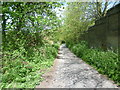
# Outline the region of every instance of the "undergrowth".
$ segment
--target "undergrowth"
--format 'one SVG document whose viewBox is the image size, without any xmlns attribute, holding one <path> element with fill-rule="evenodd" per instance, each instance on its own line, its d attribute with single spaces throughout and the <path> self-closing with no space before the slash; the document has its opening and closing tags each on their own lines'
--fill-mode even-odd
<svg viewBox="0 0 120 90">
<path fill-rule="evenodd" d="M 57 44 L 53 45 L 46 43 L 46 44 L 42 46 L 32 47 L 31 49 L 31 53 L 30 55 L 26 54 L 28 53 L 25 49 L 24 47 L 18 47 L 20 48 L 12 51 L 5 50 L 7 51 L 3 51 L 2 65 L 1 70 L 2 68 L 1 77 L 2 75 L 0 86 L 2 88 L 33 88 L 43 80 L 41 77 L 41 76 L 44 72 L 41 70 L 49 68 L 52 65 L 55 58 L 57 54 L 57 52 L 59 45 Z"/>
<path fill-rule="evenodd" d="M 120 84 L 120 69 L 119 67 L 120 63 L 119 65 L 118 53 L 116 53 L 110 50 L 104 51 L 100 49 L 95 49 L 89 48 L 86 42 L 82 41 L 81 43 L 75 44 L 71 44 L 67 45 L 71 50 L 71 51 L 79 57 L 83 59 L 84 61 L 92 66 L 96 69 L 97 69 L 99 73 L 106 75 L 112 80 L 114 80 L 119 86 Z"/>
</svg>

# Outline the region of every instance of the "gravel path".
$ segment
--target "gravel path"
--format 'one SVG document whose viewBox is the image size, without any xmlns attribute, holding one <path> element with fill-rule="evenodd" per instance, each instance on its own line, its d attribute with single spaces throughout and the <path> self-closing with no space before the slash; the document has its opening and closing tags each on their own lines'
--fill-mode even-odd
<svg viewBox="0 0 120 90">
<path fill-rule="evenodd" d="M 47 73 L 42 76 L 46 79 L 44 81 L 40 83 L 41 84 L 36 87 L 37 88 L 114 88 L 118 87 L 113 83 L 113 81 L 108 80 L 106 77 L 98 73 L 97 71 L 87 64 L 82 60 L 74 55 L 65 45 L 61 45 L 59 52 L 58 57 L 55 61 L 53 66 L 48 73 Z"/>
</svg>

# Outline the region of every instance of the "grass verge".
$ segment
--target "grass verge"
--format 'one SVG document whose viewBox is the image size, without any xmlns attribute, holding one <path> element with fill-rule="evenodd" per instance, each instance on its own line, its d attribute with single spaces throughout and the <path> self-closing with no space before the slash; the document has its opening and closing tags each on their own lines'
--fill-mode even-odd
<svg viewBox="0 0 120 90">
<path fill-rule="evenodd" d="M 67 45 L 73 53 L 77 55 L 79 57 L 83 59 L 84 61 L 92 66 L 97 70 L 98 70 L 99 73 L 106 75 L 112 80 L 114 80 L 116 84 L 117 83 L 119 86 L 120 84 L 120 70 L 119 65 L 120 65 L 118 57 L 118 53 L 116 53 L 110 50 L 104 51 L 99 49 L 95 49 L 89 48 L 86 42 L 82 42 L 78 44 L 71 44 Z"/>
</svg>

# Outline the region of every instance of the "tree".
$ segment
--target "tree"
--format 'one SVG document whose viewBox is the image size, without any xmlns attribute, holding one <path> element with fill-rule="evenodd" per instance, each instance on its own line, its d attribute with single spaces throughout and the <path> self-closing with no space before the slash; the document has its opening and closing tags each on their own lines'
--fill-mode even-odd
<svg viewBox="0 0 120 90">
<path fill-rule="evenodd" d="M 0 53 L 2 57 L 2 64 L 0 67 L 2 70 L 2 78 L 2 82 L 0 85 L 2 88 L 9 87 L 15 88 L 19 87 L 20 88 L 25 87 L 23 88 L 31 87 L 35 87 L 36 83 L 36 78 L 38 83 L 41 78 L 38 79 L 36 76 L 37 71 L 41 69 L 41 67 L 45 67 L 45 68 L 51 65 L 51 61 L 56 57 L 58 48 L 59 47 L 57 44 L 55 45 L 48 43 L 51 38 L 54 39 L 50 36 L 57 35 L 52 33 L 59 27 L 59 21 L 53 9 L 60 6 L 60 3 L 54 2 L 2 2 L 2 29 L 3 33 L 2 36 L 6 38 L 2 38 L 2 52 L 0 52 Z M 46 64 L 42 64 L 46 62 L 50 62 Z M 51 27 L 49 29 L 45 28 L 47 27 Z M 41 71 L 39 74 L 40 75 Z M 32 82 L 31 80 L 32 77 Z"/>
<path fill-rule="evenodd" d="M 58 20 L 56 16 L 55 12 L 53 12 L 53 7 L 55 8 L 60 6 L 60 3 L 54 2 L 3 2 L 2 5 L 3 6 L 2 11 L 2 21 L 3 41 L 3 42 L 4 49 L 6 47 L 4 44 L 6 43 L 8 44 L 5 45 L 10 45 L 8 43 L 9 43 L 13 45 L 12 47 L 15 49 L 19 47 L 20 44 L 16 43 L 15 42 L 18 37 L 18 39 L 20 41 L 19 39 L 24 40 L 24 44 L 27 49 L 28 46 L 26 45 L 35 45 L 42 44 L 42 36 L 44 36 L 42 32 L 43 31 L 44 31 L 46 27 L 48 27 L 53 28 L 58 26 Z M 49 29 L 48 33 L 50 31 Z M 31 40 L 32 38 L 34 40 Z M 30 37 L 31 39 L 29 39 Z M 52 33 L 52 30 L 51 31 Z M 6 37 L 8 38 L 5 38 Z"/>
<path fill-rule="evenodd" d="M 63 31 L 63 36 L 66 41 L 66 42 L 70 42 L 74 43 L 79 42 L 80 35 L 85 31 L 87 30 L 88 26 L 92 24 L 92 19 L 88 19 L 87 10 L 87 9 L 89 6 L 89 4 L 85 2 L 84 3 L 82 2 L 75 2 L 71 3 L 68 3 L 68 5 L 65 12 L 66 12 L 65 14 L 64 25 L 63 29 L 62 33 Z"/>
<path fill-rule="evenodd" d="M 114 6 L 118 3 L 120 2 L 115 1 L 117 2 L 106 1 L 108 0 L 106 0 L 102 2 L 97 1 L 99 0 L 95 0 L 95 2 L 88 3 L 89 5 L 88 11 L 90 15 L 89 14 L 89 18 L 94 18 L 94 20 L 97 20 L 101 18 L 102 17 L 106 16 L 107 11 L 109 8 Z"/>
</svg>

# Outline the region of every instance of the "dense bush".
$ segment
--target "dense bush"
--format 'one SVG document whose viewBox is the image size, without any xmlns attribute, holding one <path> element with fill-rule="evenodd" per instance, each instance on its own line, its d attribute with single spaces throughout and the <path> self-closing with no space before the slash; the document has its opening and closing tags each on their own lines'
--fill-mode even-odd
<svg viewBox="0 0 120 90">
<path fill-rule="evenodd" d="M 56 11 L 52 11 L 54 6 L 54 9 L 61 6 L 61 3 L 53 2 L 25 2 L 27 3 L 21 2 L 1 2 L 2 8 L 1 7 L 2 13 L 2 17 L 1 21 L 2 23 L 2 51 L 0 51 L 0 56 L 2 56 L 2 61 L 1 58 L 2 64 L 3 65 L 0 65 L 1 72 L 0 76 L 2 77 L 0 80 L 1 81 L 0 86 L 0 87 L 5 88 L 33 88 L 38 83 L 42 80 L 41 76 L 43 73 L 43 69 L 45 69 L 49 67 L 53 64 L 53 60 L 55 59 L 59 45 L 53 43 L 57 42 L 56 35 L 58 32 L 58 28 L 56 28 L 60 25 L 60 21 L 56 15 Z M 46 27 L 50 27 L 52 29 L 47 29 Z"/>
<path fill-rule="evenodd" d="M 52 65 L 55 58 L 57 54 L 57 51 L 59 46 L 58 44 L 52 45 L 47 43 L 43 43 L 45 44 L 41 46 L 29 47 L 30 48 L 31 48 L 29 52 L 21 45 L 21 48 L 19 45 L 19 49 L 13 50 L 5 50 L 3 51 L 2 66 L 2 82 L 0 86 L 3 88 L 33 88 L 42 80 L 41 76 L 44 72 L 40 70 L 46 69 Z"/>
<path fill-rule="evenodd" d="M 117 83 L 120 84 L 120 79 L 119 75 L 120 77 L 119 66 L 118 54 L 114 52 L 109 50 L 107 51 L 103 51 L 99 49 L 96 49 L 88 48 L 87 44 L 85 42 L 81 42 L 81 43 L 73 45 L 72 44 L 67 46 L 71 49 L 71 51 L 77 55 L 77 56 L 81 58 L 89 64 L 96 68 L 99 72 L 106 75 Z"/>
<path fill-rule="evenodd" d="M 1 79 L 2 83 L 0 83 L 0 87 L 3 88 L 33 88 L 42 80 L 41 76 L 44 72 L 41 70 L 48 68 L 52 65 L 55 58 L 56 57 L 59 46 L 59 45 L 57 42 L 55 45 L 54 40 L 50 40 L 48 36 L 47 35 L 47 39 L 45 39 L 46 36 L 44 36 L 45 32 L 44 34 L 40 32 L 34 33 L 26 33 L 21 31 L 17 32 L 13 31 L 7 31 L 6 34 L 6 39 L 3 39 L 2 46 L 2 67 L 0 67 L 2 71 L 2 75 L 0 75 L 2 77 Z M 52 42 L 54 43 L 50 43 L 50 41 Z"/>
</svg>

